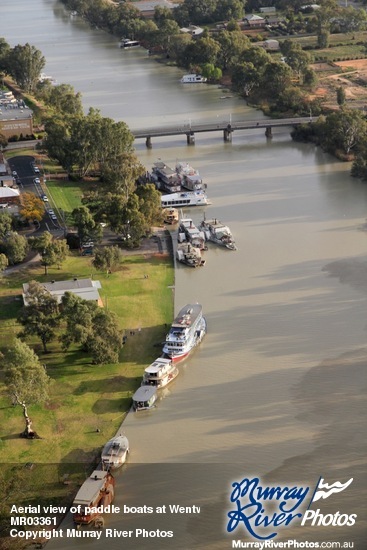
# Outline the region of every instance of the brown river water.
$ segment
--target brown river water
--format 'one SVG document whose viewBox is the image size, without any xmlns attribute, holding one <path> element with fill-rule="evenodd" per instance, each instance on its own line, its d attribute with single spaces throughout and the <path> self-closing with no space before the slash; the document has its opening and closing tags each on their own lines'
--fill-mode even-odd
<svg viewBox="0 0 367 550">
<path fill-rule="evenodd" d="M 129 462 L 117 475 L 116 506 L 201 506 L 200 513 L 120 513 L 106 516 L 106 528 L 134 531 L 127 539 L 104 531 L 100 540 L 65 537 L 53 540 L 48 548 L 78 548 L 84 544 L 99 550 L 105 546 L 146 549 L 224 549 L 232 547 L 232 540 L 257 541 L 243 526 L 227 534 L 227 512 L 236 508 L 229 500 L 232 482 L 259 476 L 261 485 L 310 487 L 302 511 L 306 509 L 320 476 L 328 483 L 353 481 L 349 488 L 311 505 L 323 514 L 357 514 L 356 525 L 301 526 L 299 522 L 271 530 L 279 533 L 275 541 L 295 540 L 300 543 L 353 542 L 356 549 L 366 548 L 366 474 L 365 421 L 367 293 L 367 185 L 349 176 L 350 164 L 340 162 L 311 145 L 291 142 L 287 128 L 277 130 L 269 141 L 260 130 L 234 133 L 233 143 L 224 143 L 219 133 L 197 135 L 195 146 L 187 146 L 183 137 L 153 139 L 153 149 L 147 150 L 143 141 L 135 144 L 139 158 L 148 170 L 159 157 L 173 166 L 177 160 L 185 160 L 199 170 L 207 186 L 211 206 L 184 211 L 197 222 L 214 216 L 230 226 L 238 248 L 235 252 L 210 246 L 203 269 L 176 268 L 175 312 L 188 302 L 202 302 L 209 330 L 200 347 L 179 367 L 180 374 L 153 412 L 128 415 L 123 427 L 132 447 Z M 85 106 L 100 108 L 103 115 L 126 121 L 134 129 L 165 124 L 189 124 L 191 120 L 260 119 L 264 116 L 234 97 L 221 100 L 224 91 L 215 86 L 181 86 L 182 71 L 155 63 L 142 50 L 121 51 L 113 38 L 68 15 L 60 3 L 50 0 L 1 0 L 0 7 L 1 32 L 11 45 L 28 41 L 41 49 L 47 59 L 46 73 L 82 92 Z M 136 535 L 135 529 L 173 531 L 173 538 Z M 73 526 L 69 515 L 64 523 L 64 530 Z"/>
</svg>

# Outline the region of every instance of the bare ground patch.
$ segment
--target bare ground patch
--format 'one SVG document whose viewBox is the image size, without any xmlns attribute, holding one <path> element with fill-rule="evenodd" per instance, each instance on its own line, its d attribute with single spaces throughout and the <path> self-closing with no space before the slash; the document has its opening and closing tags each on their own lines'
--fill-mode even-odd
<svg viewBox="0 0 367 550">
<path fill-rule="evenodd" d="M 355 60 L 342 61 L 331 64 L 325 63 L 317 63 L 312 66 L 319 78 L 319 84 L 311 98 L 325 98 L 324 106 L 333 109 L 339 108 L 337 101 L 337 90 L 340 86 L 344 89 L 348 107 L 355 108 L 364 109 L 367 102 L 367 59 L 359 59 Z"/>
</svg>

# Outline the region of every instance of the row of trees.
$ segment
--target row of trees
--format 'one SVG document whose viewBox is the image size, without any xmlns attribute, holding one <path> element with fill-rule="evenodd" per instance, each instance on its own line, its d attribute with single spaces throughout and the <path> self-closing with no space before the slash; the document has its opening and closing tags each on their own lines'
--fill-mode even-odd
<svg viewBox="0 0 367 550">
<path fill-rule="evenodd" d="M 366 169 L 367 135 L 367 120 L 363 113 L 355 109 L 348 109 L 343 107 L 338 111 L 325 116 L 320 116 L 317 122 L 299 127 L 292 132 L 292 136 L 295 140 L 302 141 L 312 141 L 320 146 L 326 151 L 344 160 L 354 160 L 351 174 L 360 177 L 366 177 L 367 173 Z"/>
<path fill-rule="evenodd" d="M 49 157 L 58 161 L 68 174 L 83 178 L 89 175 L 99 175 L 99 181 L 93 190 L 85 194 L 82 207 L 76 208 L 72 213 L 73 223 L 76 228 L 81 242 L 91 239 L 99 241 L 102 234 L 101 223 L 105 223 L 115 232 L 123 237 L 129 246 L 137 246 L 144 235 L 149 234 L 151 226 L 161 222 L 161 201 L 159 192 L 151 185 L 137 186 L 137 182 L 145 173 L 145 169 L 138 160 L 133 148 L 133 136 L 124 122 L 115 122 L 111 119 L 102 117 L 98 110 L 90 109 L 87 115 L 80 114 L 71 116 L 54 117 L 46 122 L 45 127 L 47 135 L 44 141 L 44 146 Z"/>
<path fill-rule="evenodd" d="M 75 10 L 93 24 L 107 29 L 118 36 L 129 36 L 133 34 L 141 39 L 154 29 L 152 22 L 143 18 L 139 10 L 132 5 L 124 2 L 114 5 L 104 0 L 63 0 L 64 4 L 71 10 Z M 185 0 L 173 10 L 160 6 L 155 10 L 157 15 L 154 19 L 154 23 L 159 23 L 158 19 L 172 19 L 181 26 L 192 24 L 204 24 L 219 21 L 234 19 L 239 19 L 243 18 L 246 0 L 205 0 Z"/>
</svg>

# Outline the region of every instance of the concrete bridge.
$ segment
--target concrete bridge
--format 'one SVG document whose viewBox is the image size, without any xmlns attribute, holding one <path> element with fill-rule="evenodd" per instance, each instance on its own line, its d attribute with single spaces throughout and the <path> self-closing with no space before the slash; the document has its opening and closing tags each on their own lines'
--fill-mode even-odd
<svg viewBox="0 0 367 550">
<path fill-rule="evenodd" d="M 185 135 L 187 144 L 190 145 L 195 143 L 195 134 L 207 132 L 222 132 L 224 142 L 231 142 L 233 132 L 237 130 L 264 129 L 266 137 L 272 138 L 272 128 L 289 126 L 294 127 L 303 124 L 315 121 L 317 117 L 307 116 L 309 117 L 298 117 L 279 119 L 270 119 L 258 121 L 251 121 L 247 120 L 243 121 L 218 122 L 218 121 L 201 124 L 197 124 L 193 122 L 180 126 L 167 126 L 131 131 L 136 139 L 145 139 L 147 148 L 152 148 L 152 137 L 160 137 L 180 135 Z"/>
</svg>

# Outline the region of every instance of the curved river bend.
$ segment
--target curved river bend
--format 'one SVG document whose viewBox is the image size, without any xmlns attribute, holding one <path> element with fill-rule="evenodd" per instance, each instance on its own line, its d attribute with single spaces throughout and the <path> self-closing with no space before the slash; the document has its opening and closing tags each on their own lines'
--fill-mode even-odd
<svg viewBox="0 0 367 550">
<path fill-rule="evenodd" d="M 231 548 L 231 541 L 225 530 L 231 481 L 254 475 L 273 483 L 315 486 L 320 475 L 328 482 L 354 480 L 350 488 L 319 504 L 323 513 L 365 514 L 365 472 L 364 425 L 366 409 L 362 391 L 366 383 L 366 217 L 367 185 L 349 177 L 350 165 L 341 163 L 308 144 L 292 143 L 287 130 L 277 130 L 272 140 L 266 140 L 262 131 L 236 132 L 230 145 L 215 134 L 196 135 L 196 146 L 187 146 L 181 138 L 154 139 L 152 151 L 146 149 L 143 141 L 136 144 L 138 156 L 148 170 L 158 157 L 170 164 L 183 159 L 201 171 L 212 203 L 206 210 L 207 217 L 216 217 L 230 226 L 239 249 L 235 252 L 210 247 L 203 270 L 176 269 L 175 310 L 192 301 L 202 302 L 209 327 L 205 341 L 180 368 L 181 373 L 154 412 L 128 416 L 125 426 L 132 450 L 131 461 L 118 476 L 118 487 L 115 504 L 131 506 L 174 504 L 202 506 L 200 514 L 128 514 L 108 517 L 108 527 L 122 529 L 174 530 L 174 538 L 110 538 L 97 541 L 64 538 L 53 542 L 49 548 L 71 548 L 86 544 L 99 549 L 107 542 L 112 547 L 159 549 Z M 47 60 L 46 72 L 61 82 L 68 82 L 83 94 L 85 107 L 98 107 L 105 116 L 125 121 L 134 129 L 161 124 L 189 124 L 191 120 L 228 120 L 237 118 L 262 119 L 262 113 L 247 108 L 239 98 L 220 99 L 224 92 L 215 86 L 182 86 L 179 82 L 182 71 L 155 63 L 142 50 L 120 51 L 115 39 L 68 15 L 60 4 L 52 0 L 1 0 L 0 11 L 3 33 L 10 45 L 28 42 L 41 49 Z M 287 527 L 276 540 L 354 541 L 357 548 L 366 538 L 366 525 L 359 519 L 355 527 Z M 203 218 L 203 210 L 192 209 L 187 212 L 197 223 Z M 247 538 L 244 528 L 231 538 Z"/>
</svg>

